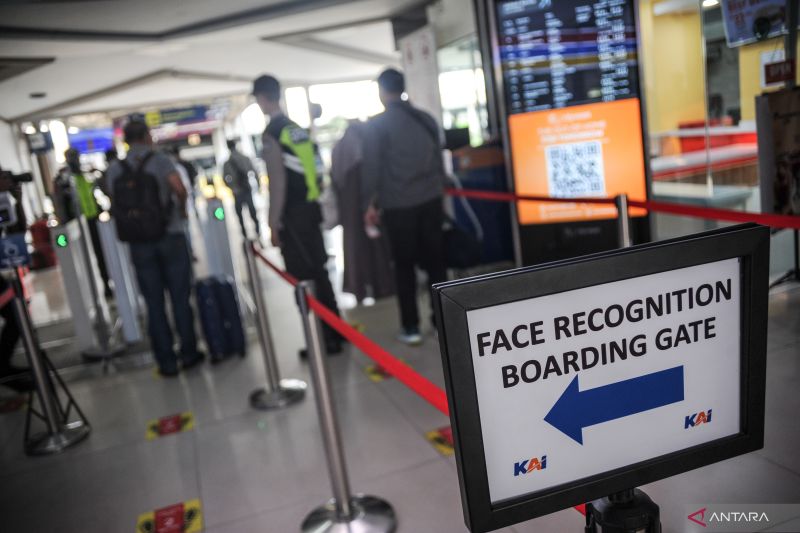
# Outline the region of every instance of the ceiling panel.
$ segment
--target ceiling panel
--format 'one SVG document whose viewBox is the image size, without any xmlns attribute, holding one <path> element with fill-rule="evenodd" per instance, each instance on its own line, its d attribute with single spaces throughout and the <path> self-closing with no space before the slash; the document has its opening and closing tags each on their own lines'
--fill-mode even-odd
<svg viewBox="0 0 800 533">
<path fill-rule="evenodd" d="M 0 83 L 0 119 L 40 118 L 42 114 L 57 112 L 60 116 L 65 108 L 95 111 L 128 106 L 131 102 L 127 82 L 165 70 L 187 71 L 207 74 L 209 78 L 195 79 L 191 84 L 177 83 L 162 85 L 161 95 L 164 102 L 185 99 L 181 91 L 190 86 L 190 95 L 213 95 L 222 90 L 215 76 L 234 76 L 248 80 L 267 72 L 295 83 L 314 83 L 373 78 L 395 53 L 390 22 L 375 22 L 399 10 L 418 4 L 420 0 L 290 0 L 301 7 L 315 7 L 313 11 L 242 23 L 238 26 L 173 38 L 141 41 L 127 40 L 10 38 L 0 33 L 0 56 L 28 57 L 53 56 L 56 61 Z M 22 5 L 0 4 L 0 27 L 13 20 L 16 25 L 32 24 L 38 18 L 47 25 L 60 17 L 59 26 L 65 28 L 101 28 L 112 32 L 124 27 L 136 32 L 162 30 L 177 20 L 182 24 L 189 20 L 183 11 L 192 10 L 191 17 L 203 17 L 265 4 L 263 0 L 232 0 L 224 2 L 204 0 L 142 0 L 135 2 L 116 1 L 37 3 Z M 268 40 L 270 36 L 292 33 L 308 34 L 312 31 L 321 46 L 306 47 Z M 30 92 L 46 92 L 46 98 L 30 99 Z M 355 49 L 374 52 L 370 54 L 347 53 Z M 356 29 L 343 26 L 371 22 Z M 267 4 L 277 5 L 277 0 L 268 0 Z M 249 88 L 234 84 L 241 91 Z M 339 49 L 326 43 L 342 45 Z M 83 102 L 88 97 L 96 102 Z"/>
<path fill-rule="evenodd" d="M 0 4 L 0 26 L 12 28 L 43 29 L 63 31 L 160 33 L 176 28 L 249 10 L 288 3 L 287 0 L 227 0 L 223 2 L 216 0 L 141 0 L 127 1 L 119 0 L 107 1 L 7 3 Z"/>
<path fill-rule="evenodd" d="M 172 102 L 189 101 L 200 99 L 204 100 L 217 96 L 243 93 L 248 91 L 250 83 L 203 80 L 202 84 L 192 79 L 164 78 L 119 91 L 112 95 L 97 98 L 83 104 L 66 107 L 58 110 L 58 116 L 64 116 L 103 111 L 138 110 L 155 105 L 168 105 Z"/>
</svg>

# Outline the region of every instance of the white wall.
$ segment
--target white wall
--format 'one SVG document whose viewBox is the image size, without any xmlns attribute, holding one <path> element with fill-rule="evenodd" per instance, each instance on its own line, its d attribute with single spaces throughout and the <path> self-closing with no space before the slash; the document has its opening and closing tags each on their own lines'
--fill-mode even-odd
<svg viewBox="0 0 800 533">
<path fill-rule="evenodd" d="M 0 167 L 16 173 L 29 170 L 29 165 L 20 161 L 17 149 L 18 138 L 16 136 L 12 125 L 4 121 L 0 121 Z"/>
<path fill-rule="evenodd" d="M 476 32 L 476 26 L 473 5 L 472 1 L 462 0 L 440 0 L 428 8 L 428 18 L 435 31 L 437 46 L 442 47 L 448 45 L 466 36 Z"/>
</svg>

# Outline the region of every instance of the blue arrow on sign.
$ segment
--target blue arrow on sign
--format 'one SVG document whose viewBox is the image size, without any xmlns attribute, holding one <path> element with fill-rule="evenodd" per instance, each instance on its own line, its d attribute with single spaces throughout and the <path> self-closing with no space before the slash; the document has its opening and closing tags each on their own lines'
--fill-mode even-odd
<svg viewBox="0 0 800 533">
<path fill-rule="evenodd" d="M 578 376 L 576 375 L 545 417 L 545 421 L 577 442 L 583 444 L 582 432 L 583 428 L 654 409 L 684 400 L 684 370 L 682 365 L 673 368 L 583 391 L 579 390 Z"/>
</svg>

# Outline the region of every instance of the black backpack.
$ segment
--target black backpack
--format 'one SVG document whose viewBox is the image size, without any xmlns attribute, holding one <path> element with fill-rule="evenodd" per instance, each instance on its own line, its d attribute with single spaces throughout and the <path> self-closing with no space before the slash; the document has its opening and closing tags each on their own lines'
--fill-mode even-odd
<svg viewBox="0 0 800 533">
<path fill-rule="evenodd" d="M 169 219 L 169 207 L 162 205 L 158 180 L 151 174 L 145 172 L 144 168 L 153 153 L 149 152 L 142 160 L 136 169 L 132 169 L 126 160 L 120 160 L 124 172 L 114 181 L 112 191 L 112 214 L 115 220 L 118 237 L 120 241 L 132 243 L 152 242 L 160 240 L 165 234 Z"/>
</svg>

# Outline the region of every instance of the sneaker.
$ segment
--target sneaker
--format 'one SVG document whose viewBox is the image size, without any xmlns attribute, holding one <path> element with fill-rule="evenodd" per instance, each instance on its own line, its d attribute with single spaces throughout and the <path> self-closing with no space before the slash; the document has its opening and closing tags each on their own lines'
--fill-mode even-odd
<svg viewBox="0 0 800 533">
<path fill-rule="evenodd" d="M 187 370 L 198 365 L 203 362 L 205 358 L 205 354 L 201 352 L 197 352 L 196 356 L 194 358 L 187 360 L 182 361 L 182 369 Z"/>
<path fill-rule="evenodd" d="M 173 369 L 160 369 L 159 367 L 158 374 L 163 378 L 173 378 L 178 376 L 179 375 L 179 371 L 177 368 Z"/>
<path fill-rule="evenodd" d="M 417 346 L 422 344 L 422 337 L 420 333 L 419 328 L 414 327 L 412 328 L 404 328 L 398 336 L 398 340 L 408 345 L 413 346 Z"/>
</svg>

